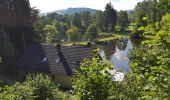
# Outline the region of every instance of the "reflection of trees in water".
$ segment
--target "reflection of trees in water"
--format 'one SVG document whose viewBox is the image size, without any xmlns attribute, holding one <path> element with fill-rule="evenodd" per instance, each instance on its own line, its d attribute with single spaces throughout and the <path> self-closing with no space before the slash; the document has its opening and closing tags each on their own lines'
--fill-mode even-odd
<svg viewBox="0 0 170 100">
<path fill-rule="evenodd" d="M 110 60 L 110 56 L 115 53 L 116 47 L 121 51 L 124 51 L 126 49 L 128 42 L 128 40 L 117 40 L 109 42 L 108 42 L 104 44 L 100 45 L 97 45 L 97 47 L 103 49 L 105 53 L 107 59 Z M 142 40 L 131 40 L 132 46 L 132 47 L 139 46 L 140 45 Z"/>
<path fill-rule="evenodd" d="M 116 47 L 120 50 L 125 50 L 127 46 L 128 40 L 114 40 L 116 41 L 111 41 L 102 45 L 97 45 L 97 47 L 103 49 L 105 53 L 107 59 L 110 59 L 110 56 L 115 53 Z"/>
<path fill-rule="evenodd" d="M 96 47 L 103 49 L 105 53 L 107 59 L 110 60 L 110 56 L 113 54 L 114 54 L 116 46 L 116 41 L 111 41 L 113 42 L 109 42 L 103 45 L 99 45 Z"/>
<path fill-rule="evenodd" d="M 127 46 L 128 41 L 126 40 L 124 41 L 117 41 L 116 44 L 117 48 L 121 51 L 125 50 Z"/>
</svg>

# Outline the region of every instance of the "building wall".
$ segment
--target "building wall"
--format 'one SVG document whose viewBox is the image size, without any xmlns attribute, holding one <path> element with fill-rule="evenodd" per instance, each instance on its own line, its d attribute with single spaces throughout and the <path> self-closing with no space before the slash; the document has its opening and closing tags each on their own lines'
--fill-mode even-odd
<svg viewBox="0 0 170 100">
<path fill-rule="evenodd" d="M 55 79 L 54 79 L 56 83 L 60 85 L 61 87 L 66 88 L 72 88 L 72 83 L 71 79 L 72 77 L 71 76 L 61 75 L 55 75 Z"/>
</svg>

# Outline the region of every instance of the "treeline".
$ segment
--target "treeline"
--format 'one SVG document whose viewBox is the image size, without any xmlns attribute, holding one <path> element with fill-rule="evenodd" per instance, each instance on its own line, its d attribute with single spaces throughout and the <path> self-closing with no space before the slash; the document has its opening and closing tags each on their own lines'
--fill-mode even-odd
<svg viewBox="0 0 170 100">
<path fill-rule="evenodd" d="M 128 17 L 128 13 L 125 11 L 121 11 L 119 12 L 114 9 L 111 3 L 109 3 L 105 6 L 105 10 L 103 11 L 97 11 L 96 14 L 92 14 L 88 11 L 85 11 L 80 13 L 76 13 L 72 15 L 60 15 L 56 13 L 50 13 L 45 16 L 40 16 L 34 25 L 35 33 L 36 33 L 34 39 L 37 42 L 54 42 L 62 39 L 67 41 L 75 41 L 88 40 L 92 40 L 92 41 L 96 39 L 98 33 L 101 32 L 107 32 L 111 33 L 117 31 L 125 31 L 126 28 L 129 23 Z"/>
<path fill-rule="evenodd" d="M 0 57 L 2 57 L 2 60 L 9 61 L 11 61 L 12 58 L 17 56 L 18 55 L 23 53 L 24 49 L 32 43 L 32 38 L 34 30 L 33 25 L 38 13 L 36 10 L 31 8 L 28 0 L 0 0 L 0 49 Z"/>
</svg>

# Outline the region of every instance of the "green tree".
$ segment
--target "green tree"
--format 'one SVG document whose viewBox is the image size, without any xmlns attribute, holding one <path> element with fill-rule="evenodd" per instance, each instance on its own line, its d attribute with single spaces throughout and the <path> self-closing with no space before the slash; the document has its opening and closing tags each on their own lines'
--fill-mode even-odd
<svg viewBox="0 0 170 100">
<path fill-rule="evenodd" d="M 67 32 L 69 42 L 70 41 L 78 41 L 80 36 L 78 30 L 79 29 L 75 26 L 71 26 L 71 27 Z"/>
<path fill-rule="evenodd" d="M 48 43 L 50 43 L 58 39 L 58 33 L 55 26 L 51 25 L 49 25 L 47 24 L 44 29 L 45 32 L 47 32 L 46 41 Z"/>
<path fill-rule="evenodd" d="M 85 33 L 85 31 L 89 26 L 92 22 L 92 16 L 91 16 L 89 11 L 84 11 L 84 13 L 83 11 L 81 15 L 82 19 L 82 24 L 83 30 Z"/>
<path fill-rule="evenodd" d="M 95 22 L 98 27 L 100 31 L 104 31 L 104 21 L 105 23 L 104 16 L 104 12 L 102 11 L 97 11 L 95 15 Z"/>
<path fill-rule="evenodd" d="M 72 24 L 73 25 L 79 29 L 79 31 L 82 31 L 82 25 L 81 14 L 80 13 L 76 13 L 73 15 Z"/>
<path fill-rule="evenodd" d="M 117 13 L 115 9 L 114 9 L 112 4 L 110 3 L 112 2 L 106 4 L 108 5 L 105 6 L 104 15 L 104 27 L 105 29 L 104 30 L 108 32 L 110 32 L 114 31 L 114 29 L 116 25 L 117 17 Z"/>
<path fill-rule="evenodd" d="M 96 39 L 98 34 L 97 27 L 95 24 L 91 24 L 87 29 L 85 34 L 87 38 L 87 39 L 92 41 Z"/>
<path fill-rule="evenodd" d="M 118 12 L 117 19 L 117 23 L 120 27 L 121 32 L 122 31 L 126 31 L 125 30 L 127 27 L 129 23 L 127 11 L 122 11 L 122 10 Z"/>
</svg>

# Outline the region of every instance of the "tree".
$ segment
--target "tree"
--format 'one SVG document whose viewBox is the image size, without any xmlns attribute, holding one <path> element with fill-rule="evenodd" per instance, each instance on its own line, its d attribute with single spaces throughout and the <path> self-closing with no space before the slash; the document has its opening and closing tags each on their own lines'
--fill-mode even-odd
<svg viewBox="0 0 170 100">
<path fill-rule="evenodd" d="M 120 27 L 120 30 L 123 31 L 125 30 L 125 27 L 126 29 L 129 23 L 127 11 L 122 11 L 122 10 L 118 12 L 117 19 L 117 23 Z"/>
<path fill-rule="evenodd" d="M 104 12 L 102 11 L 97 11 L 95 17 L 95 22 L 98 27 L 100 31 L 104 31 L 104 22 L 105 24 L 104 16 Z"/>
<path fill-rule="evenodd" d="M 71 27 L 67 32 L 69 42 L 70 41 L 78 41 L 79 37 L 79 35 L 78 28 L 75 26 L 71 26 Z"/>
<path fill-rule="evenodd" d="M 81 14 L 80 13 L 76 13 L 73 15 L 72 24 L 72 25 L 78 28 L 80 32 L 81 30 L 82 32 L 82 25 L 81 20 L 82 22 L 81 18 Z"/>
<path fill-rule="evenodd" d="M 49 25 L 47 24 L 44 29 L 45 32 L 47 32 L 46 41 L 48 43 L 50 43 L 58 39 L 58 33 L 55 26 L 51 25 Z"/>
<path fill-rule="evenodd" d="M 91 24 L 87 29 L 85 34 L 88 39 L 89 40 L 93 41 L 94 40 L 97 38 L 97 33 L 98 35 L 97 28 L 96 24 Z"/>
<path fill-rule="evenodd" d="M 1 0 L 0 7 L 0 24 L 1 22 L 0 27 L 4 29 L 7 33 L 11 39 L 12 43 L 13 43 L 15 48 L 19 53 L 19 54 L 23 53 L 23 52 L 27 46 L 32 43 L 33 30 L 33 26 L 34 18 L 31 17 L 33 17 L 31 12 L 32 10 L 29 3 L 29 0 Z"/>
<path fill-rule="evenodd" d="M 9 63 L 14 60 L 14 58 L 18 57 L 17 56 L 17 53 L 13 45 L 10 40 L 10 38 L 7 34 L 4 29 L 0 29 L 0 49 L 1 47 L 0 52 L 1 61 L 2 60 L 4 61 L 2 62 Z"/>
<path fill-rule="evenodd" d="M 107 4 L 104 11 L 104 27 L 105 29 L 104 30 L 108 32 L 110 32 L 114 31 L 114 29 L 116 25 L 117 17 L 117 13 L 115 9 L 113 7 L 111 3 L 112 2 L 108 3 Z"/>
<path fill-rule="evenodd" d="M 89 26 L 92 22 L 92 18 L 89 11 L 84 11 L 84 13 L 83 11 L 81 15 L 82 19 L 82 24 L 83 30 L 85 33 L 85 31 Z"/>
</svg>

